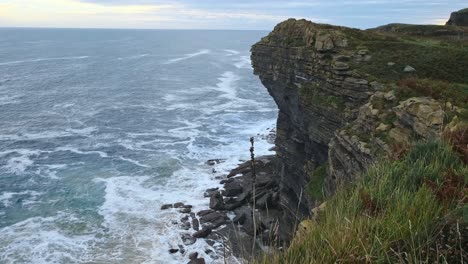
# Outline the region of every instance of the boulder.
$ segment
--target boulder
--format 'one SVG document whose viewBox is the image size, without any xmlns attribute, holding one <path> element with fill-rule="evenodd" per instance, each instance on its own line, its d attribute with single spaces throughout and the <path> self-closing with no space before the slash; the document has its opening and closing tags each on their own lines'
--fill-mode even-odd
<svg viewBox="0 0 468 264">
<path fill-rule="evenodd" d="M 176 249 L 172 248 L 174 249 L 169 249 L 169 253 L 171 254 L 175 254 L 175 253 L 179 252 L 179 249 Z"/>
<path fill-rule="evenodd" d="M 209 188 L 211 189 L 207 189 L 204 193 L 204 197 L 210 197 L 220 188 Z"/>
<path fill-rule="evenodd" d="M 192 221 L 192 226 L 194 230 L 199 231 L 199 220 L 195 218 L 193 218 Z"/>
<path fill-rule="evenodd" d="M 224 210 L 225 208 L 224 200 L 223 197 L 219 191 L 217 191 L 213 193 L 210 198 L 210 202 L 209 207 L 214 210 Z"/>
<path fill-rule="evenodd" d="M 193 252 L 189 254 L 189 258 L 190 260 L 194 260 L 198 258 L 198 252 Z"/>
<path fill-rule="evenodd" d="M 213 212 L 209 214 L 207 214 L 205 215 L 200 218 L 200 223 L 206 226 L 208 225 L 212 227 L 212 228 L 216 228 L 224 224 L 226 224 L 228 219 L 229 219 L 225 213 L 217 212 Z"/>
<path fill-rule="evenodd" d="M 189 264 L 204 264 L 206 263 L 204 259 L 205 258 L 198 258 L 197 259 L 189 260 L 191 261 L 187 263 Z"/>
<path fill-rule="evenodd" d="M 223 162 L 226 160 L 218 159 L 211 159 L 210 161 L 209 159 L 206 163 L 206 164 L 212 166 Z"/>
<path fill-rule="evenodd" d="M 195 232 L 192 236 L 195 238 L 204 238 L 208 236 L 212 232 L 212 228 L 208 226 L 203 227 L 200 231 Z"/>
<path fill-rule="evenodd" d="M 233 181 L 226 183 L 224 186 L 225 190 L 224 191 L 224 195 L 228 197 L 233 197 L 238 195 L 242 193 L 243 189 L 241 185 L 238 181 Z"/>
<path fill-rule="evenodd" d="M 182 209 L 178 211 L 181 213 L 186 213 L 187 214 L 191 212 L 191 208 L 182 208 Z"/>
<path fill-rule="evenodd" d="M 416 69 L 414 67 L 407 65 L 404 69 L 403 71 L 406 73 L 409 73 L 416 72 Z"/>
<path fill-rule="evenodd" d="M 177 203 L 176 203 L 172 206 L 175 208 L 180 208 L 184 207 L 184 203 L 179 202 Z"/>
<path fill-rule="evenodd" d="M 394 111 L 399 119 L 399 123 L 404 127 L 409 128 L 415 132 L 418 135 L 428 139 L 432 138 L 439 135 L 443 124 L 444 116 L 444 112 L 440 103 L 433 99 L 425 97 L 414 97 L 416 98 L 411 98 L 402 102 L 397 106 L 393 108 Z"/>
<path fill-rule="evenodd" d="M 171 208 L 173 208 L 173 205 L 171 204 L 165 204 L 161 206 L 161 210 L 165 210 Z"/>
</svg>

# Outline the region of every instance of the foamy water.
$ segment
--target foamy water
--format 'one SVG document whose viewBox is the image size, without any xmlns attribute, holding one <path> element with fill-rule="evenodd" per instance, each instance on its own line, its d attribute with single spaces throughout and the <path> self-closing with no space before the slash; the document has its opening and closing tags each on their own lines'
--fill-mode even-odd
<svg viewBox="0 0 468 264">
<path fill-rule="evenodd" d="M 242 160 L 249 159 L 249 137 L 256 136 L 256 155 L 270 154 L 271 145 L 261 138 L 274 127 L 277 113 L 275 104 L 252 72 L 249 59 L 249 46 L 264 36 L 264 32 L 183 31 L 55 30 L 0 29 L 0 46 L 5 47 L 0 53 L 0 137 L 0 263 L 187 263 L 189 253 L 196 251 L 210 263 L 224 263 L 224 259 L 204 253 L 211 248 L 203 239 L 185 248 L 185 253 L 170 254 L 168 250 L 182 244 L 180 236 L 194 230 L 183 230 L 172 222 L 184 216 L 175 209 L 159 210 L 162 204 L 180 202 L 193 205 L 194 212 L 208 208 L 208 199 L 202 197 L 205 189 L 221 186 L 216 178 L 224 175 Z M 213 167 L 206 165 L 206 160 L 216 158 L 226 161 Z"/>
</svg>

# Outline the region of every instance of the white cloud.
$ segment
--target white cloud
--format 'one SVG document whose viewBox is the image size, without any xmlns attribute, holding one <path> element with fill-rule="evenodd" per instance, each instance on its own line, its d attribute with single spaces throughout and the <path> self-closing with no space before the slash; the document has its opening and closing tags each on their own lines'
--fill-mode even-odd
<svg viewBox="0 0 468 264">
<path fill-rule="evenodd" d="M 197 9 L 181 4 L 143 4 L 135 5 L 129 4 L 109 5 L 93 2 L 83 2 L 76 0 L 24 0 L 0 1 L 0 21 L 4 21 L 9 26 L 28 26 L 51 27 L 100 27 L 123 28 L 157 28 L 163 27 L 176 28 L 209 27 L 210 23 L 215 28 L 218 23 L 226 25 L 231 21 L 233 25 L 243 20 L 248 22 L 257 21 L 278 23 L 288 17 L 250 12 L 220 12 L 212 10 Z M 165 24 L 161 22 L 170 22 Z"/>
</svg>

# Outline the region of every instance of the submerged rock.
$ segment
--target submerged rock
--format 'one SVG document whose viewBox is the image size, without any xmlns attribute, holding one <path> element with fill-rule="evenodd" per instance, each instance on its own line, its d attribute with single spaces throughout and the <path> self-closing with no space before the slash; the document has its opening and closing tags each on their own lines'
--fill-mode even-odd
<svg viewBox="0 0 468 264">
<path fill-rule="evenodd" d="M 187 233 L 183 234 L 182 234 L 181 238 L 183 242 L 186 246 L 194 244 L 196 242 L 196 238 L 191 235 Z"/>
<path fill-rule="evenodd" d="M 171 204 L 165 204 L 161 206 L 161 210 L 165 210 L 171 208 L 173 208 L 173 205 Z"/>
<path fill-rule="evenodd" d="M 171 254 L 175 254 L 175 253 L 179 252 L 179 249 L 169 249 L 169 253 Z"/>
</svg>

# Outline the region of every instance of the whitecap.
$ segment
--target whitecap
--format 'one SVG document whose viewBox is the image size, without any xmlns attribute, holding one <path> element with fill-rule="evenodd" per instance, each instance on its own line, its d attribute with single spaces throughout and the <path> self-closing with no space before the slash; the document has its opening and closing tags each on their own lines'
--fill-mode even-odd
<svg viewBox="0 0 468 264">
<path fill-rule="evenodd" d="M 65 57 L 47 58 L 41 58 L 25 60 L 12 61 L 8 62 L 0 62 L 0 66 L 5 65 L 20 64 L 24 63 L 37 62 L 45 61 L 64 60 L 79 60 L 89 58 L 89 56 L 77 56 L 73 57 Z"/>
<path fill-rule="evenodd" d="M 240 52 L 235 50 L 229 49 L 224 49 L 224 51 L 228 52 L 229 57 L 230 56 L 239 54 Z"/>
<path fill-rule="evenodd" d="M 151 168 L 150 166 L 143 164 L 135 160 L 128 158 L 122 157 L 124 156 L 119 156 L 120 159 L 124 161 L 126 161 L 138 166 L 146 168 Z"/>
<path fill-rule="evenodd" d="M 24 133 L 12 134 L 8 135 L 6 134 L 0 135 L 0 140 L 30 140 L 47 139 L 63 137 L 76 135 L 83 136 L 87 136 L 98 129 L 95 127 L 85 127 L 83 128 L 68 128 L 63 131 L 48 131 L 36 133 Z"/>
<path fill-rule="evenodd" d="M 62 222 L 68 225 L 81 221 L 76 216 L 64 213 L 59 213 L 55 216 L 47 217 L 34 217 L 0 229 L 1 238 L 0 243 L 0 262 L 5 263 L 15 263 L 19 261 L 27 263 L 77 263 L 89 261 L 89 257 L 95 243 L 96 243 L 96 235 L 73 235 L 67 234 L 60 229 L 58 223 Z"/>
<path fill-rule="evenodd" d="M 15 174 L 19 175 L 24 173 L 28 167 L 29 167 L 35 163 L 31 157 L 39 154 L 43 151 L 36 150 L 24 149 L 11 149 L 13 150 L 9 150 L 1 152 L 0 153 L 0 157 L 5 156 L 9 154 L 17 154 L 13 157 L 9 158 L 5 165 L 1 168 L 5 168 L 8 171 Z"/>
<path fill-rule="evenodd" d="M 70 147 L 59 147 L 54 150 L 56 151 L 66 151 L 78 154 L 86 155 L 95 154 L 99 155 L 102 158 L 107 158 L 108 156 L 108 154 L 102 151 L 94 151 L 96 150 L 88 151 L 83 151 L 76 148 Z"/>
<path fill-rule="evenodd" d="M 13 197 L 21 195 L 29 195 L 31 199 L 30 200 L 26 200 L 22 203 L 25 204 L 29 204 L 34 202 L 32 201 L 36 201 L 39 196 L 43 194 L 44 193 L 33 191 L 25 191 L 21 192 L 4 192 L 1 194 L 0 195 L 0 202 L 2 202 L 5 207 L 7 207 L 11 206 L 12 202 L 13 201 L 11 201 Z"/>
<path fill-rule="evenodd" d="M 251 64 L 251 60 L 249 56 L 242 56 L 238 59 L 235 60 L 238 62 L 234 63 L 234 66 L 239 69 L 250 69 L 252 68 Z"/>
<path fill-rule="evenodd" d="M 202 55 L 211 53 L 212 52 L 208 49 L 203 49 L 199 51 L 194 53 L 188 54 L 187 54 L 182 57 L 171 59 L 164 63 L 165 64 L 170 64 L 178 62 L 184 60 L 188 59 Z"/>
<path fill-rule="evenodd" d="M 0 99 L 0 105 L 5 105 L 18 103 L 21 101 L 17 100 L 23 96 L 19 95 L 15 95 L 11 96 L 7 95 L 5 96 L 1 96 Z"/>
</svg>

